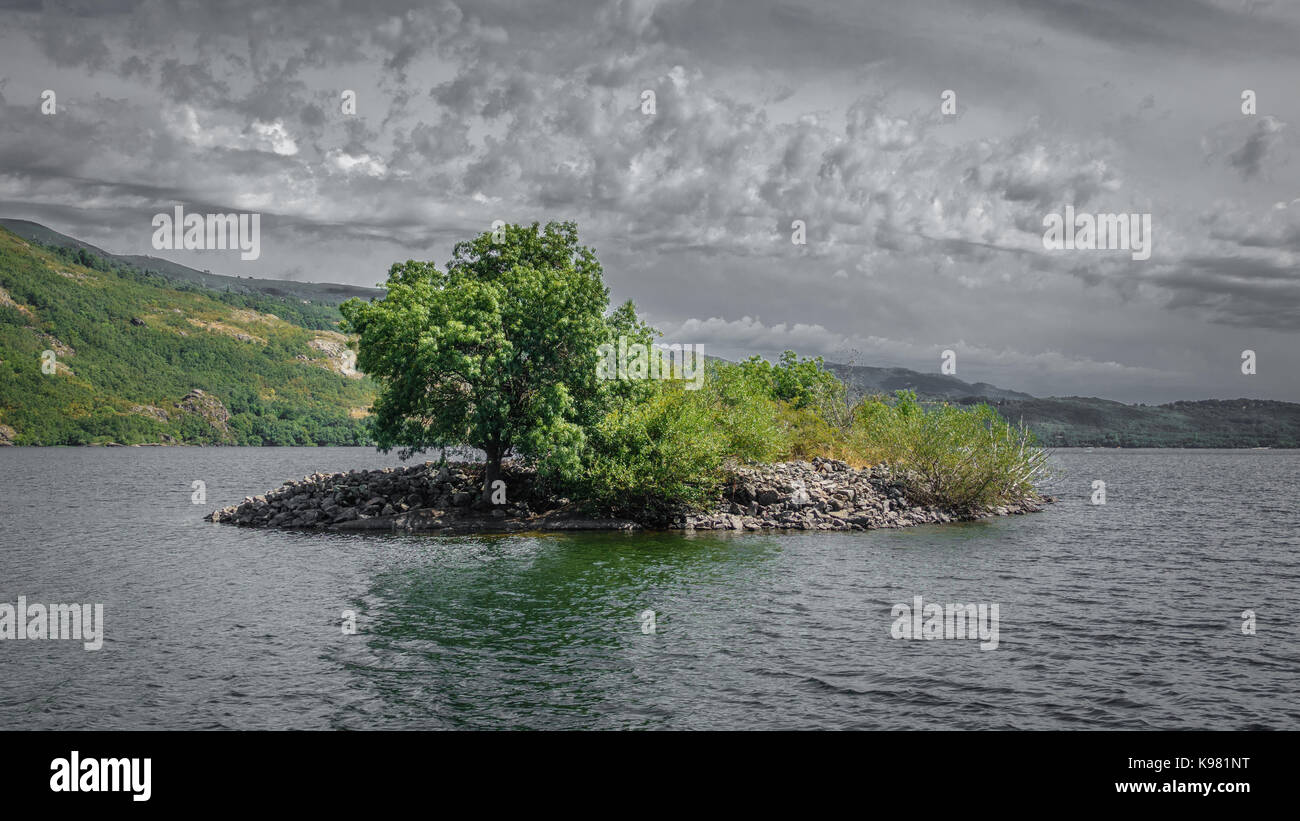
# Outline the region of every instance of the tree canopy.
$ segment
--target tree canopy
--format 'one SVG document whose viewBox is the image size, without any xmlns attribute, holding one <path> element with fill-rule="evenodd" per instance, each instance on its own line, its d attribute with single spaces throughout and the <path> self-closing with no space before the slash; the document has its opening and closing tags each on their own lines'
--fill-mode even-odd
<svg viewBox="0 0 1300 821">
<path fill-rule="evenodd" d="M 602 387 L 595 378 L 594 351 L 611 333 L 604 314 L 609 302 L 601 268 L 592 250 L 579 244 L 575 223 L 549 223 L 545 227 L 509 225 L 457 244 L 445 271 L 428 262 L 409 261 L 391 266 L 384 298 L 371 301 L 350 300 L 341 307 L 349 329 L 359 334 L 357 367 L 380 383 L 372 424 L 380 449 L 400 447 L 403 458 L 427 449 L 466 444 L 482 449 L 488 458 L 483 497 L 488 500 L 503 457 L 512 452 L 544 461 L 577 463 L 585 429 L 601 412 Z"/>
</svg>

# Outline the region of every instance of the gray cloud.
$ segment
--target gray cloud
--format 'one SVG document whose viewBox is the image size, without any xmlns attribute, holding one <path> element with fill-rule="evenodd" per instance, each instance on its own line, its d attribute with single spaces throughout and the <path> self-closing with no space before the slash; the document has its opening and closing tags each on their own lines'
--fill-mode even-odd
<svg viewBox="0 0 1300 821">
<path fill-rule="evenodd" d="M 1243 178 L 1248 179 L 1258 175 L 1263 161 L 1272 147 L 1278 140 L 1278 134 L 1286 125 L 1271 117 L 1263 117 L 1259 121 L 1242 146 L 1227 156 L 1228 164 L 1241 172 Z"/>
<path fill-rule="evenodd" d="M 1251 331 L 1255 349 L 1291 357 L 1300 295 L 1292 283 L 1300 237 L 1288 109 L 1273 107 L 1252 118 L 1238 114 L 1241 84 L 1280 106 L 1300 61 L 1293 48 L 1300 11 L 1279 5 L 1247 11 L 1228 3 L 1020 3 L 906 5 L 845 0 L 442 2 L 429 6 L 383 0 L 371 4 L 93 4 L 56 8 L 14 7 L 0 42 L 0 195 L 7 216 L 33 218 L 116 251 L 146 253 L 150 216 L 174 204 L 263 212 L 263 260 L 238 272 L 373 284 L 397 257 L 445 260 L 455 239 L 486 229 L 493 220 L 575 219 L 603 259 L 616 298 L 632 297 L 666 327 L 690 327 L 754 349 L 856 345 L 888 364 L 928 367 L 935 345 L 963 344 L 977 378 L 1029 391 L 1087 393 L 1147 399 L 1178 386 L 1208 396 L 1240 389 L 1215 365 Z M 1152 214 L 1156 249 L 1146 265 L 1112 253 L 1045 251 L 1042 218 L 1068 204 L 1089 211 Z M 1300 398 L 1300 375 L 1260 373 L 1259 395 Z M 36 104 L 44 87 L 59 91 L 60 113 L 42 117 Z M 957 91 L 958 117 L 938 111 L 943 89 Z M 343 89 L 357 92 L 357 115 L 339 110 Z M 794 220 L 806 222 L 808 245 L 790 243 Z M 641 113 L 642 91 L 655 92 L 655 114 Z"/>
</svg>

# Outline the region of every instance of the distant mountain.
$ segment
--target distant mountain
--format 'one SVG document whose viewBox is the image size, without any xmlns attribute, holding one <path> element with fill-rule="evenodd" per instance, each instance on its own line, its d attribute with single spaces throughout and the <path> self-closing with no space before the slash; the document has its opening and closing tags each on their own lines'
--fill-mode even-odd
<svg viewBox="0 0 1300 821">
<path fill-rule="evenodd" d="M 826 367 L 847 384 L 849 395 L 854 398 L 874 394 L 893 395 L 894 391 L 911 389 L 924 398 L 954 400 L 969 397 L 992 399 L 1033 399 L 1030 394 L 1000 388 L 984 382 L 969 383 L 949 375 L 923 373 L 903 368 L 886 368 L 836 363 L 826 363 Z"/>
<path fill-rule="evenodd" d="M 31 221 L 0 218 L 0 226 L 25 239 L 44 245 L 83 250 L 102 258 L 122 262 L 147 271 L 155 271 L 170 280 L 193 283 L 212 290 L 240 294 L 259 294 L 308 301 L 314 304 L 336 305 L 352 297 L 369 300 L 385 293 L 380 289 L 330 283 L 317 283 L 230 276 L 197 270 L 165 259 L 141 255 L 116 255 Z"/>
<path fill-rule="evenodd" d="M 1251 399 L 1181 401 L 1156 406 L 1132 405 L 1090 397 L 1053 397 L 1003 400 L 962 399 L 963 404 L 986 401 L 1011 423 L 1024 422 L 1044 445 L 1066 447 L 1096 446 L 1105 447 L 1149 447 L 1300 448 L 1300 404 L 1280 401 Z"/>
<path fill-rule="evenodd" d="M 1300 404 L 1280 401 L 1248 399 L 1180 401 L 1157 406 L 1133 405 L 1092 397 L 1061 397 L 1041 398 L 983 383 L 968 383 L 951 376 L 921 373 L 902 368 L 885 368 L 829 363 L 825 366 L 848 384 L 851 398 L 875 394 L 892 395 L 895 390 L 912 389 L 923 399 L 963 404 L 988 403 L 1013 424 L 1023 421 L 1044 445 L 1061 447 L 1300 448 Z"/>
</svg>

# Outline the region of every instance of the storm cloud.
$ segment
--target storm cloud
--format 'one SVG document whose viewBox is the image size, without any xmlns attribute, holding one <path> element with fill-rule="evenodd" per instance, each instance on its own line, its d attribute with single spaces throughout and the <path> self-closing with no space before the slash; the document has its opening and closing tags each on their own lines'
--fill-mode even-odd
<svg viewBox="0 0 1300 821">
<path fill-rule="evenodd" d="M 152 254 L 150 217 L 182 202 L 188 209 L 263 213 L 261 259 L 161 251 L 178 262 L 228 273 L 376 285 L 392 262 L 413 257 L 446 262 L 452 243 L 503 221 L 574 219 L 603 262 L 614 300 L 630 299 L 667 334 L 720 355 L 773 354 L 787 347 L 844 361 L 936 371 L 943 349 L 957 350 L 959 377 L 1039 394 L 1086 394 L 1136 401 L 1243 396 L 1300 400 L 1295 331 L 1300 314 L 1300 170 L 1294 161 L 1300 7 L 1220 2 L 816 2 L 641 0 L 582 2 L 173 3 L 123 0 L 112 3 L 7 3 L 0 41 L 0 216 L 32 219 L 115 252 Z M 1150 213 L 1155 245 L 1149 261 L 1110 251 L 1051 251 L 1042 242 L 1044 216 L 1070 206 L 1091 213 Z M 1259 351 L 1260 373 L 1246 377 L 1237 366 L 1243 348 Z M 41 113 L 41 93 L 56 92 L 57 113 Z M 355 92 L 356 114 L 343 111 L 343 91 Z M 1254 115 L 1241 110 L 1246 89 L 1258 100 Z M 791 242 L 799 221 L 807 244 Z"/>
</svg>

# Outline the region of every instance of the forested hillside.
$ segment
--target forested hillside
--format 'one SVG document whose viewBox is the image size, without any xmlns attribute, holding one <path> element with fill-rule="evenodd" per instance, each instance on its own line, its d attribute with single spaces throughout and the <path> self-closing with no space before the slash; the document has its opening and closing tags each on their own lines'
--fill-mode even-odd
<svg viewBox="0 0 1300 821">
<path fill-rule="evenodd" d="M 110 264 L 117 264 L 158 274 L 168 281 L 183 285 L 190 284 L 221 293 L 259 295 L 315 304 L 336 305 L 351 297 L 369 299 L 383 295 L 381 289 L 351 285 L 224 275 L 189 267 L 163 258 L 141 255 L 126 255 L 114 254 L 75 238 L 60 233 L 38 223 L 18 219 L 0 218 L 0 226 L 31 243 L 60 252 L 76 253 L 83 251 Z M 337 321 L 338 315 L 336 311 L 332 316 Z"/>
<path fill-rule="evenodd" d="M 223 293 L 181 282 L 79 249 L 40 247 L 0 227 L 0 442 L 24 445 L 168 443 L 282 445 L 363 444 L 366 440 L 364 417 L 372 401 L 373 385 L 351 367 L 355 359 L 336 327 L 340 317 L 336 307 L 262 295 Z"/>
</svg>

